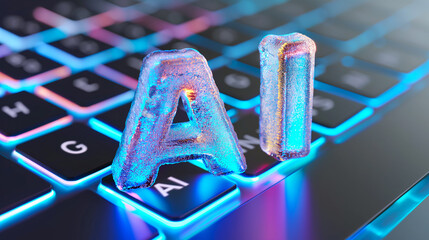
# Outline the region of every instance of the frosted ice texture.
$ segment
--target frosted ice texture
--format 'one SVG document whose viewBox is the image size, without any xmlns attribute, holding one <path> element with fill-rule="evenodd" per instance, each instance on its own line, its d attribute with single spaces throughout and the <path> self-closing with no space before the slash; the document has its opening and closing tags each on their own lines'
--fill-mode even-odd
<svg viewBox="0 0 429 240">
<path fill-rule="evenodd" d="M 315 53 L 316 49 L 315 43 L 309 38 L 299 33 L 293 33 L 286 35 L 268 35 L 260 42 L 259 46 L 261 70 L 261 84 L 260 93 L 261 97 L 260 122 L 260 144 L 263 151 L 279 160 L 283 161 L 288 159 L 306 156 L 310 152 L 311 136 L 313 85 Z"/>
<path fill-rule="evenodd" d="M 196 159 L 202 159 L 209 171 L 216 175 L 223 175 L 233 173 L 242 173 L 246 168 L 245 159 L 230 121 L 206 60 L 200 53 L 192 49 L 183 49 L 168 51 L 155 51 L 144 58 L 134 99 L 126 121 L 126 126 L 117 152 L 112 165 L 112 174 L 117 186 L 121 190 L 151 186 L 156 179 L 159 167 L 164 164 L 171 164 Z M 180 96 L 184 101 L 184 106 L 191 121 L 172 125 Z"/>
</svg>

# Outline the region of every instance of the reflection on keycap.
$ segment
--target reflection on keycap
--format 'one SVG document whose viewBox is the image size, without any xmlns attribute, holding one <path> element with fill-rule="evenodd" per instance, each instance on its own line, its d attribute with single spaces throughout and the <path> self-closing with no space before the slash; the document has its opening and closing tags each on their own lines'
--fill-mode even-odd
<svg viewBox="0 0 429 240">
<path fill-rule="evenodd" d="M 317 80 L 339 87 L 343 89 L 351 91 L 370 98 L 375 98 L 379 96 L 386 91 L 391 88 L 398 83 L 397 79 L 384 75 L 373 72 L 352 68 L 345 67 L 340 64 L 336 64 L 328 67 L 322 75 L 317 77 Z"/>
<path fill-rule="evenodd" d="M 64 185 L 69 186 L 79 184 L 90 180 L 97 176 L 106 172 L 110 166 L 115 155 L 119 143 L 81 124 L 73 124 L 67 127 L 17 146 L 15 155 L 20 160 L 31 166 L 41 173 L 54 180 Z"/>
<path fill-rule="evenodd" d="M 68 123 L 71 119 L 66 113 L 65 111 L 27 92 L 20 92 L 0 98 L 0 140 L 4 143 L 12 142 L 31 137 L 36 134 L 40 134 L 42 132 Z"/>
<path fill-rule="evenodd" d="M 236 188 L 235 184 L 221 177 L 217 177 L 189 163 L 181 163 L 172 165 L 163 165 L 160 169 L 159 174 L 155 183 L 151 188 L 143 188 L 130 190 L 123 192 L 118 190 L 111 176 L 104 178 L 102 184 L 110 189 L 139 203 L 155 212 L 165 218 L 172 221 L 178 221 L 183 220 L 207 206 L 216 200 L 230 193 Z"/>
</svg>

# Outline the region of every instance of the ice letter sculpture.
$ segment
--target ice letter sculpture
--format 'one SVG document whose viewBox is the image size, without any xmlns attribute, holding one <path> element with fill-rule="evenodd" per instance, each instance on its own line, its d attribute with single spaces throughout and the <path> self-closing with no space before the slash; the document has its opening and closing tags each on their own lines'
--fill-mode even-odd
<svg viewBox="0 0 429 240">
<path fill-rule="evenodd" d="M 311 136 L 312 108 L 314 65 L 316 48 L 315 44 L 310 38 L 298 33 L 293 33 L 286 35 L 268 35 L 259 43 L 259 50 L 261 58 L 261 84 L 260 93 L 261 97 L 260 122 L 260 144 L 263 151 L 279 160 L 283 161 L 288 159 L 306 156 L 310 152 Z"/>
<path fill-rule="evenodd" d="M 126 125 L 119 148 L 114 159 L 112 167 L 113 177 L 118 188 L 122 190 L 151 186 L 156 179 L 159 167 L 164 164 L 171 164 L 196 159 L 202 159 L 208 170 L 215 175 L 221 175 L 243 172 L 246 168 L 245 160 L 232 125 L 221 100 L 210 69 L 205 58 L 195 50 L 188 49 L 168 51 L 155 51 L 148 55 L 144 60 L 136 91 L 135 97 L 126 121 Z M 172 125 L 180 96 L 191 121 Z"/>
</svg>

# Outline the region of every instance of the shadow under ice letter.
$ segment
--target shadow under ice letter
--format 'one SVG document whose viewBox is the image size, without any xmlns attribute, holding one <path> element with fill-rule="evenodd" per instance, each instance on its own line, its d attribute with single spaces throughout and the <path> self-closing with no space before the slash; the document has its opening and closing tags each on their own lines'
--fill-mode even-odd
<svg viewBox="0 0 429 240">
<path fill-rule="evenodd" d="M 149 187 L 154 183 L 160 166 L 164 164 L 171 164 L 196 159 L 202 159 L 209 171 L 216 175 L 221 175 L 243 172 L 246 168 L 244 157 L 232 125 L 221 100 L 210 69 L 205 58 L 195 50 L 188 49 L 168 51 L 156 51 L 148 55 L 144 60 L 134 100 L 127 118 L 126 125 L 118 151 L 113 162 L 112 169 L 113 177 L 119 189 L 123 190 L 142 187 Z M 171 125 L 177 109 L 177 104 L 180 98 L 182 99 L 190 121 Z"/>
</svg>

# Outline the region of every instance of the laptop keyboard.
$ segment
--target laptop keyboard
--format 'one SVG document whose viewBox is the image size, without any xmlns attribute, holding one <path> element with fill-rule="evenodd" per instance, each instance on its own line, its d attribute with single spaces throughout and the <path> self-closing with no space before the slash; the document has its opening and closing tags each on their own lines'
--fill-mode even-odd
<svg viewBox="0 0 429 240">
<path fill-rule="evenodd" d="M 86 239 L 116 239 L 120 236 L 135 239 L 189 238 L 246 203 L 302 167 L 317 159 L 324 152 L 328 152 L 334 143 L 337 147 L 369 124 L 388 103 L 406 92 L 429 73 L 427 33 L 429 19 L 424 12 L 425 0 L 364 1 L 326 0 L 252 1 L 206 0 L 184 1 L 97 0 L 87 1 L 38 1 L 21 0 L 0 10 L 0 151 L 6 158 L 0 157 L 0 196 L 0 215 L 0 239 L 53 236 Z M 144 56 L 154 50 L 178 49 L 193 47 L 206 57 L 246 157 L 248 168 L 244 174 L 216 178 L 208 173 L 200 161 L 163 166 L 153 187 L 124 193 L 116 189 L 109 169 L 123 131 Z M 259 56 L 257 45 L 265 34 L 285 34 L 296 31 L 302 32 L 313 38 L 317 44 L 311 154 L 305 158 L 279 162 L 266 155 L 259 147 Z M 388 209 L 397 220 L 388 223 L 382 235 L 371 227 L 371 223 L 379 224 L 384 218 L 367 219 L 355 230 L 340 238 L 383 237 L 405 216 Z M 190 121 L 180 100 L 174 124 Z M 80 223 L 85 229 L 79 229 L 60 219 L 59 214 Z"/>
</svg>

